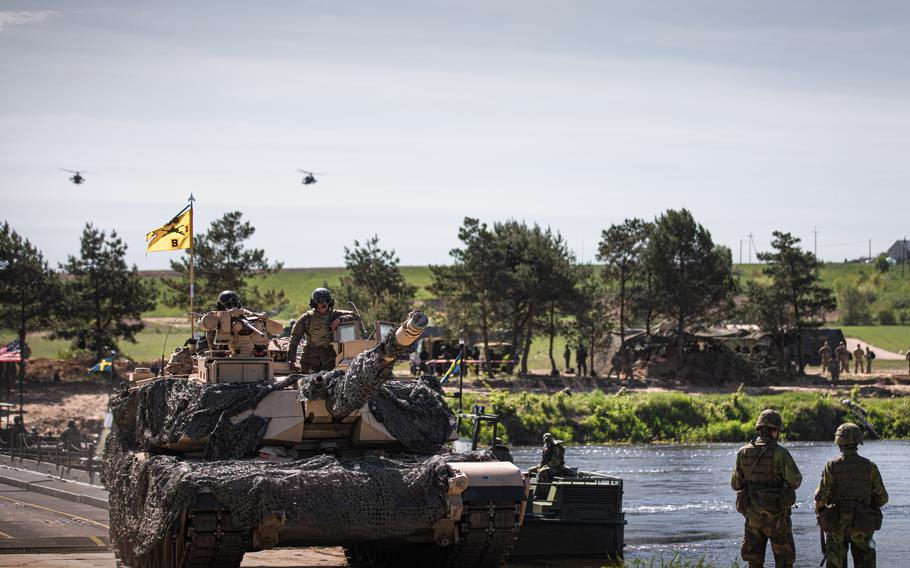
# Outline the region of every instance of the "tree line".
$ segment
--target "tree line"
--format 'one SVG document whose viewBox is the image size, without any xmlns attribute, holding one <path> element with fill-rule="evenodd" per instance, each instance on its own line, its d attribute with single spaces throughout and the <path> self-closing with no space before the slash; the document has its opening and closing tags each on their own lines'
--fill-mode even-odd
<svg viewBox="0 0 910 568">
<path fill-rule="evenodd" d="M 804 329 L 821 325 L 824 314 L 837 306 L 831 291 L 819 285 L 819 261 L 789 233 L 775 232 L 771 252 L 759 254 L 765 281 L 739 286 L 734 276 L 730 249 L 714 243 L 709 232 L 686 209 L 665 211 L 652 220 L 629 218 L 602 231 L 596 257 L 598 265 L 578 261 L 559 231 L 515 220 L 491 223 L 466 217 L 458 231 L 459 246 L 450 251 L 451 264 L 430 266 L 432 281 L 429 289 L 439 300 L 430 307 L 437 323 L 454 334 L 478 337 L 487 356 L 491 341 L 510 341 L 518 358 L 520 372 L 526 375 L 533 338 L 548 338 L 551 372 L 558 373 L 553 341 L 560 335 L 585 348 L 593 375 L 595 354 L 604 348 L 612 333 L 619 337 L 619 353 L 624 354 L 628 328 L 641 328 L 649 337 L 659 326 L 675 330 L 675 368 L 685 365 L 685 331 L 701 326 L 732 322 L 757 324 L 780 347 Z M 133 341 L 143 326 L 140 315 L 155 308 L 158 302 L 185 310 L 189 303 L 189 266 L 186 254 L 169 263 L 177 276 L 161 280 L 162 291 L 125 262 L 126 245 L 117 234 L 87 224 L 82 233 L 79 253 L 52 270 L 38 249 L 4 222 L 0 229 L 0 327 L 15 330 L 24 344 L 29 330 L 51 330 L 52 336 L 70 340 L 74 349 L 105 358 L 120 340 Z M 250 277 L 275 273 L 283 268 L 281 262 L 270 262 L 262 249 L 248 249 L 244 243 L 256 230 L 237 210 L 214 220 L 204 234 L 194 235 L 197 306 L 209 303 L 224 289 L 234 289 L 246 305 L 277 314 L 289 301 L 281 290 L 260 290 Z M 335 292 L 340 301 L 356 304 L 366 320 L 384 319 L 397 320 L 415 303 L 416 288 L 403 277 L 395 251 L 381 248 L 378 235 L 344 248 L 346 272 Z"/>
</svg>

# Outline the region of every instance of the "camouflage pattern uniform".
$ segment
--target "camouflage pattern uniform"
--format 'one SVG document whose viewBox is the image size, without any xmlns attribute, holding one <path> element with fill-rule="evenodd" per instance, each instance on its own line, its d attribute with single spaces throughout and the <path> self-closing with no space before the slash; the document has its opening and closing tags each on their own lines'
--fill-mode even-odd
<svg viewBox="0 0 910 568">
<path fill-rule="evenodd" d="M 750 568 L 763 568 L 767 542 L 770 540 L 776 568 L 792 567 L 795 560 L 795 544 L 793 540 L 790 507 L 795 503 L 795 491 L 802 483 L 802 476 L 790 453 L 777 443 L 772 431 L 780 432 L 782 425 L 781 417 L 775 410 L 765 410 L 761 414 L 756 425 L 760 436 L 739 450 L 731 480 L 731 486 L 737 493 L 737 510 L 745 516 L 745 524 L 741 555 Z"/>
<path fill-rule="evenodd" d="M 873 462 L 858 455 L 857 446 L 862 443 L 862 431 L 856 424 L 844 423 L 838 429 L 835 439 L 840 447 L 842 455 L 829 461 L 825 467 L 815 495 L 816 511 L 819 516 L 819 524 L 827 534 L 826 544 L 826 567 L 831 568 L 846 568 L 848 547 L 852 552 L 854 568 L 873 568 L 877 565 L 873 532 L 881 527 L 881 507 L 888 502 L 888 495 L 877 467 Z"/>
<path fill-rule="evenodd" d="M 828 364 L 830 360 L 832 352 L 830 347 L 827 341 L 825 341 L 823 346 L 818 352 L 821 358 L 821 363 L 822 371 L 824 372 L 828 370 Z"/>
<path fill-rule="evenodd" d="M 854 374 L 859 374 L 863 372 L 864 364 L 865 353 L 862 348 L 858 343 L 856 348 L 853 352 L 854 364 Z"/>
<path fill-rule="evenodd" d="M 529 468 L 529 473 L 536 473 L 538 484 L 551 484 L 555 477 L 573 476 L 574 472 L 565 466 L 565 448 L 561 440 L 555 440 L 552 434 L 548 432 L 543 436 L 544 446 L 539 465 Z M 545 499 L 551 487 L 538 485 L 535 494 L 535 499 Z"/>
<path fill-rule="evenodd" d="M 195 362 L 193 356 L 195 351 L 189 346 L 177 347 L 171 355 L 164 369 L 164 375 L 190 375 L 194 370 Z"/>
<path fill-rule="evenodd" d="M 845 343 L 841 342 L 836 349 L 835 352 L 837 359 L 840 365 L 840 372 L 845 373 L 849 372 L 849 359 L 850 355 Z"/>
<path fill-rule="evenodd" d="M 300 316 L 295 323 L 291 332 L 291 338 L 288 350 L 288 361 L 295 361 L 298 347 L 302 339 L 306 339 L 300 359 L 301 372 L 310 373 L 326 370 L 332 370 L 335 366 L 336 353 L 332 345 L 334 334 L 332 328 L 332 321 L 337 320 L 346 321 L 354 318 L 353 312 L 330 308 L 323 314 L 318 313 L 315 308 L 309 310 Z"/>
</svg>

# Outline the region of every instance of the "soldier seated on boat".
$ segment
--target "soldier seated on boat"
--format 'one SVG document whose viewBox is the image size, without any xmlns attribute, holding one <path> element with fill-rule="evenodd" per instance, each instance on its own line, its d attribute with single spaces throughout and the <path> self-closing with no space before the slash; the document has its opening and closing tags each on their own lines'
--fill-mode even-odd
<svg viewBox="0 0 910 568">
<path fill-rule="evenodd" d="M 529 469 L 529 473 L 536 474 L 537 482 L 537 487 L 535 491 L 535 499 L 545 499 L 549 492 L 549 484 L 553 482 L 555 477 L 569 477 L 574 476 L 575 472 L 565 466 L 565 448 L 562 440 L 556 440 L 552 434 L 548 432 L 543 435 L 544 445 L 540 464 Z"/>
</svg>

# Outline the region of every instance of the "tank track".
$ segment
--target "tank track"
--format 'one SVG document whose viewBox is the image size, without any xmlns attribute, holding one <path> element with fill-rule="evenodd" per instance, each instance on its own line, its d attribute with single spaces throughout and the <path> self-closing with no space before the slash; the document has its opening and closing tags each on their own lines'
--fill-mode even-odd
<svg viewBox="0 0 910 568">
<path fill-rule="evenodd" d="M 516 541 L 520 524 L 518 504 L 511 502 L 466 504 L 457 527 L 459 542 L 444 548 L 432 544 L 414 545 L 395 548 L 384 548 L 378 545 L 364 544 L 344 548 L 350 568 L 413 568 L 429 566 L 437 566 L 449 568 L 498 568 L 503 565 Z"/>
<path fill-rule="evenodd" d="M 115 551 L 118 567 L 127 568 L 238 568 L 249 544 L 249 533 L 234 525 L 229 511 L 218 503 L 216 499 L 209 494 L 200 494 L 195 502 L 177 522 L 174 531 L 161 540 L 155 548 L 144 555 L 138 556 L 132 553 L 132 547 L 122 542 L 115 543 Z"/>
</svg>

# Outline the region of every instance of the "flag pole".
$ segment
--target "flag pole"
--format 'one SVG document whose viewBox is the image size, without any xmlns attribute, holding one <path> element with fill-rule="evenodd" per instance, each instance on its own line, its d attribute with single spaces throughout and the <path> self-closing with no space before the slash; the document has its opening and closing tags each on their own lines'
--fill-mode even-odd
<svg viewBox="0 0 910 568">
<path fill-rule="evenodd" d="M 191 337 L 196 338 L 194 306 L 194 287 L 195 271 L 194 244 L 193 211 L 193 204 L 195 200 L 192 193 L 189 198 L 190 220 L 189 224 L 190 244 L 189 276 L 190 280 L 189 296 L 190 300 L 190 311 L 189 315 L 191 330 Z"/>
</svg>

